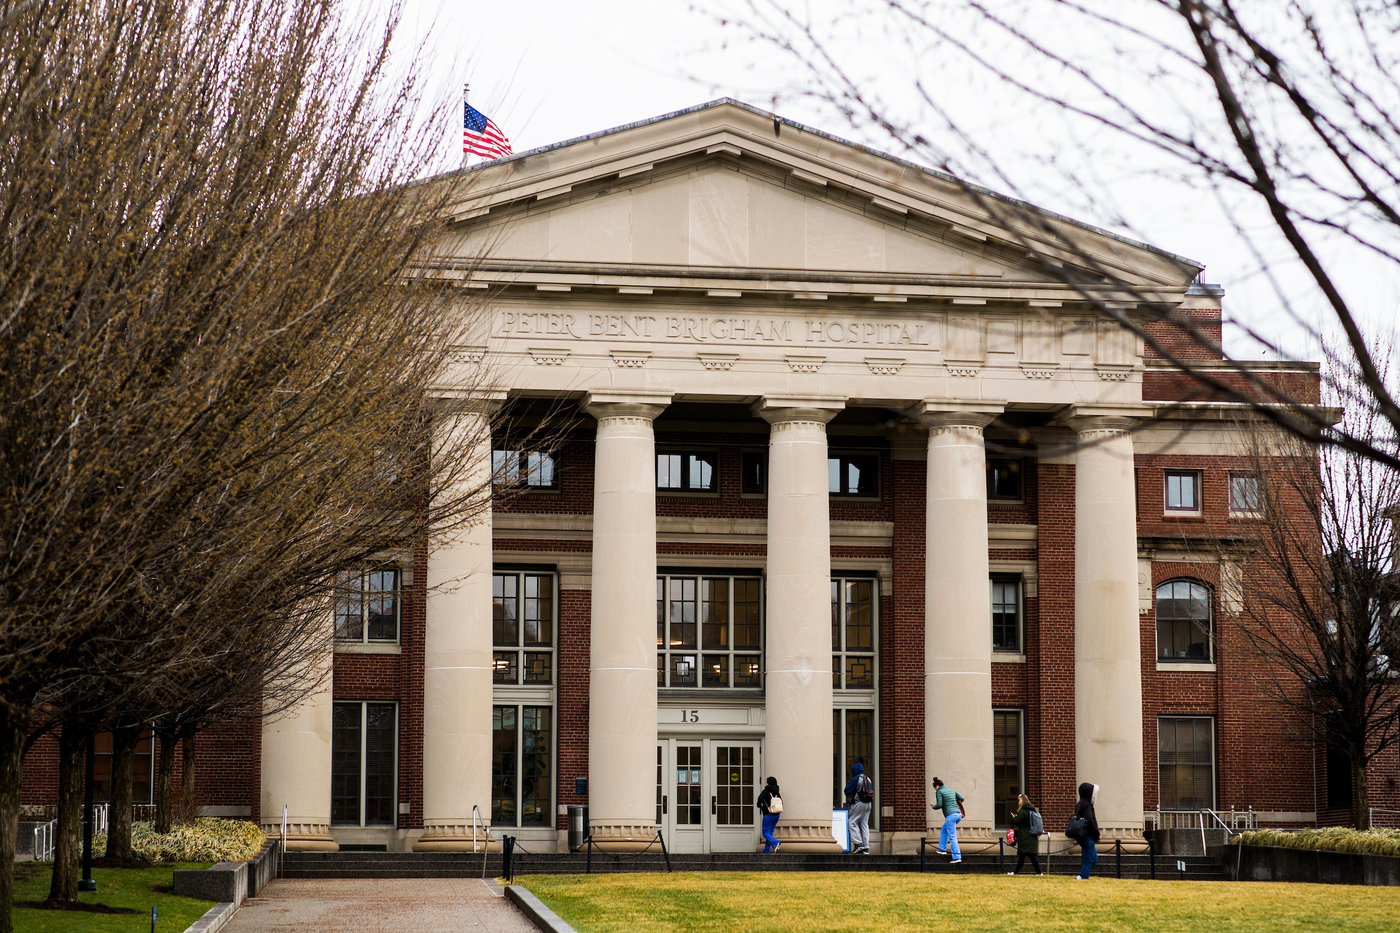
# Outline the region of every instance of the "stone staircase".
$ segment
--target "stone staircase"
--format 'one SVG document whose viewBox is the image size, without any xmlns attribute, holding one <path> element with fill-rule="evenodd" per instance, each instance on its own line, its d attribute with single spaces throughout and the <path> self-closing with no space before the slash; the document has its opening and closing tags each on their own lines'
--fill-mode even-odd
<svg viewBox="0 0 1400 933">
<path fill-rule="evenodd" d="M 361 851 L 329 853 L 293 852 L 285 855 L 284 878 L 365 878 L 482 877 L 483 855 L 465 853 L 398 853 Z M 801 854 L 766 856 L 755 853 L 729 853 L 706 855 L 669 855 L 671 869 L 678 872 L 838 871 L 920 872 L 920 858 L 916 855 L 868 856 Z M 513 874 L 585 874 L 591 867 L 586 853 L 534 853 L 516 848 Z M 1156 877 L 1160 880 L 1230 880 L 1230 872 L 1212 857 L 1156 856 Z M 928 874 L 999 874 L 1015 868 L 1015 853 L 1009 850 L 1000 863 L 996 854 L 965 855 L 963 864 L 955 865 L 929 851 L 923 867 Z M 666 863 L 659 851 L 613 856 L 595 851 L 591 859 L 592 873 L 666 872 Z M 1152 873 L 1148 854 L 1124 854 L 1121 859 L 1121 877 L 1147 879 Z M 1069 877 L 1079 869 L 1079 854 L 1077 850 L 1050 857 L 1049 874 Z M 1119 866 L 1111 848 L 1101 852 L 1095 875 L 1107 878 L 1116 877 Z M 498 878 L 503 872 L 501 853 L 491 853 L 485 857 L 485 876 Z M 1186 862 L 1185 874 L 1177 873 L 1177 860 Z"/>
</svg>

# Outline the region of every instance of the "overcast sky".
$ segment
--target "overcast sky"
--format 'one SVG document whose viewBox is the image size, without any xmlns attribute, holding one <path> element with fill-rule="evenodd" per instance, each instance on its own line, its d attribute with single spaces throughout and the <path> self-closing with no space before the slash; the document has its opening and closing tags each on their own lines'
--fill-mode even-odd
<svg viewBox="0 0 1400 933">
<path fill-rule="evenodd" d="M 835 134 L 890 151 L 891 140 L 853 128 L 839 116 L 793 90 L 802 83 L 799 70 L 769 46 L 744 40 L 744 33 L 693 9 L 692 0 L 534 0 L 522 3 L 489 3 L 446 0 L 405 0 L 405 41 L 434 29 L 426 72 L 443 89 L 470 80 L 472 104 L 493 118 L 518 152 L 671 112 L 722 96 L 732 96 Z M 1289 327 L 1272 292 L 1210 192 L 1165 188 L 1160 177 L 1136 177 L 1126 172 L 1104 180 L 1117 202 L 1078 200 L 1062 188 L 1026 186 L 1035 202 L 1091 224 L 1112 229 L 1205 264 L 1204 281 L 1226 286 L 1226 314 L 1264 326 Z M 940 75 L 946 93 L 985 114 L 988 137 L 1027 167 L 1037 158 L 1051 159 L 1064 137 L 1048 136 L 1034 116 L 998 106 L 998 89 L 953 71 Z M 1352 299 L 1373 329 L 1391 329 L 1398 294 L 1394 282 L 1363 264 L 1347 273 Z M 866 36 L 865 79 L 896 107 L 907 92 L 910 70 L 896 54 L 882 55 L 878 37 Z M 460 165 L 460 125 L 445 128 L 443 168 Z M 1242 358 L 1266 355 L 1227 328 L 1227 349 Z M 1289 341 L 1293 355 L 1316 360 L 1318 351 L 1300 336 Z M 840 0 L 812 0 L 818 6 L 841 6 Z M 708 0 L 709 9 L 735 0 Z"/>
</svg>

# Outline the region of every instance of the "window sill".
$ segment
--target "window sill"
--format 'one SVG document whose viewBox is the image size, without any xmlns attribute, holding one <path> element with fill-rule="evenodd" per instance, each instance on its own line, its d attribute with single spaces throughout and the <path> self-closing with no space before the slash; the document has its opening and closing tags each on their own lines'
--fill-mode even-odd
<svg viewBox="0 0 1400 933">
<path fill-rule="evenodd" d="M 717 499 L 721 497 L 719 491 L 696 490 L 687 490 L 668 488 L 657 488 L 655 494 L 657 498 L 700 499 Z"/>
<path fill-rule="evenodd" d="M 1228 513 L 1229 519 L 1240 520 L 1257 520 L 1263 517 L 1261 512 L 1256 510 L 1237 511 L 1232 510 Z"/>
<path fill-rule="evenodd" d="M 1217 668 L 1215 662 L 1174 662 L 1158 661 L 1156 669 L 1160 672 L 1203 673 L 1214 673 Z"/>
<path fill-rule="evenodd" d="M 1204 517 L 1201 510 L 1170 510 L 1164 510 L 1163 518 L 1188 519 L 1198 519 Z"/>
<path fill-rule="evenodd" d="M 1023 653 L 1016 653 L 994 650 L 991 659 L 993 663 L 1026 663 L 1026 655 Z"/>
<path fill-rule="evenodd" d="M 401 644 L 337 642 L 334 648 L 335 654 L 397 655 L 402 653 Z"/>
</svg>

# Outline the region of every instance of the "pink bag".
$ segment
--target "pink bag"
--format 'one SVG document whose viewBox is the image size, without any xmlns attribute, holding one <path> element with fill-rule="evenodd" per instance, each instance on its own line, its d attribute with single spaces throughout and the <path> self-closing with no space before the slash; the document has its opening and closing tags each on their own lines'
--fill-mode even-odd
<svg viewBox="0 0 1400 933">
<path fill-rule="evenodd" d="M 1006 843 L 1009 845 L 1015 845 L 1015 829 L 1009 829 L 1006 834 Z"/>
</svg>

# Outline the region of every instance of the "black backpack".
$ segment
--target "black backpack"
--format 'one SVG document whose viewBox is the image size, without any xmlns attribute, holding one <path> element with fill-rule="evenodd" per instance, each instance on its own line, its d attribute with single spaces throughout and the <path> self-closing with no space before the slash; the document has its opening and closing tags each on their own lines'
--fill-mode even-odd
<svg viewBox="0 0 1400 933">
<path fill-rule="evenodd" d="M 872 802 L 874 793 L 873 783 L 867 775 L 862 774 L 856 789 L 855 799 L 861 802 Z"/>
</svg>

